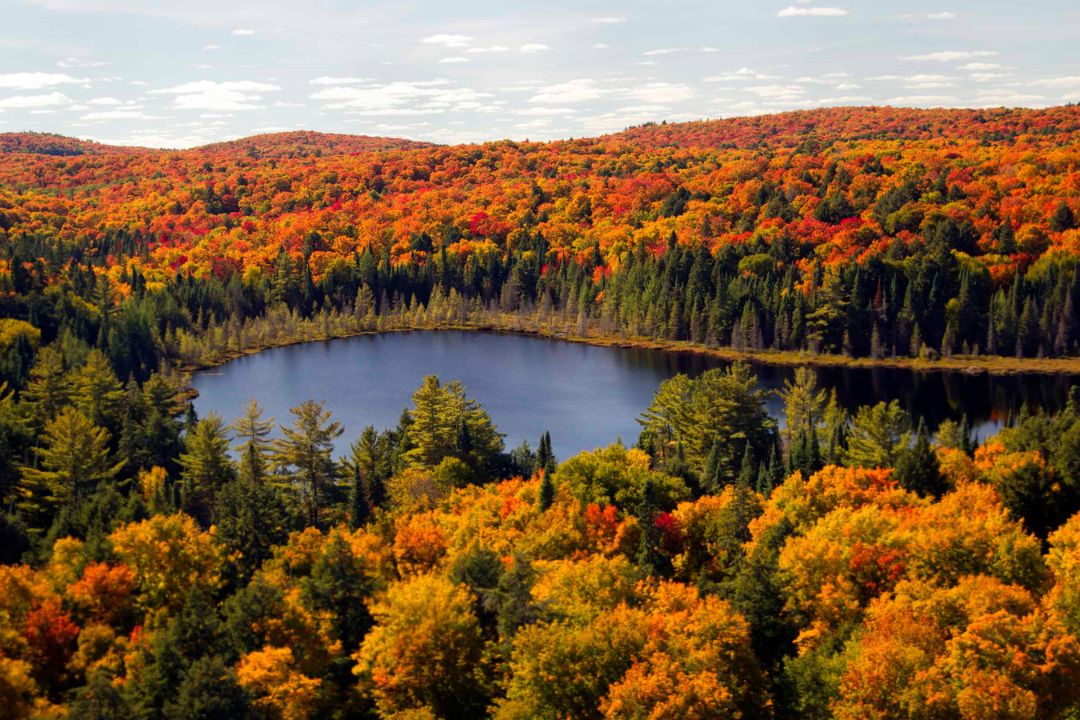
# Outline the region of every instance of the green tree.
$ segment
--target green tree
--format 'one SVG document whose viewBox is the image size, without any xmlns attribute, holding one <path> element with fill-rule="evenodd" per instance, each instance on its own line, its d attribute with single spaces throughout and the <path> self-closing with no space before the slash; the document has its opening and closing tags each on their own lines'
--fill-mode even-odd
<svg viewBox="0 0 1080 720">
<path fill-rule="evenodd" d="M 888 403 L 880 402 L 873 406 L 861 406 L 852 422 L 847 438 L 847 447 L 844 453 L 844 461 L 847 466 L 868 468 L 885 467 L 894 467 L 901 451 L 909 446 L 911 438 L 910 419 L 897 400 Z"/>
<path fill-rule="evenodd" d="M 109 451 L 109 434 L 105 429 L 96 426 L 78 410 L 67 406 L 46 426 L 42 438 L 43 444 L 35 449 L 36 465 L 23 468 L 22 472 L 24 481 L 24 502 L 35 508 L 56 508 L 75 502 L 91 493 L 98 484 L 115 477 L 125 464 L 124 459 L 113 463 Z"/>
<path fill-rule="evenodd" d="M 785 417 L 784 439 L 788 449 L 793 448 L 796 441 L 806 432 L 812 430 L 816 433 L 825 419 L 825 410 L 828 400 L 827 391 L 818 388 L 816 371 L 807 367 L 797 367 L 793 378 L 785 379 L 783 390 L 778 393 L 784 403 Z"/>
<path fill-rule="evenodd" d="M 235 477 L 235 468 L 228 454 L 229 441 L 222 419 L 214 412 L 197 422 L 193 431 L 185 437 L 186 451 L 180 455 L 179 462 L 182 469 L 181 495 L 184 509 L 205 527 L 210 524 L 216 494 L 220 488 Z"/>
<path fill-rule="evenodd" d="M 275 466 L 290 476 L 298 488 L 307 523 L 315 527 L 321 527 L 321 512 L 328 493 L 333 491 L 337 475 L 337 467 L 332 458 L 333 442 L 344 432 L 339 422 L 331 421 L 331 413 L 319 403 L 309 400 L 290 410 L 295 418 L 293 427 L 281 426 L 283 437 L 275 442 L 273 460 Z"/>
<path fill-rule="evenodd" d="M 46 346 L 39 351 L 37 360 L 31 369 L 27 385 L 22 394 L 22 400 L 30 407 L 39 428 L 43 426 L 57 416 L 63 406 L 68 402 L 70 395 L 70 385 L 62 356 L 58 350 L 51 346 Z"/>
<path fill-rule="evenodd" d="M 97 425 L 115 431 L 119 426 L 120 412 L 124 399 L 124 389 L 114 372 L 107 357 L 100 350 L 94 349 L 88 354 L 85 364 L 72 373 L 71 383 L 73 403 L 80 411 Z"/>
<path fill-rule="evenodd" d="M 257 401 L 251 400 L 247 406 L 244 415 L 236 419 L 230 427 L 235 439 L 240 442 L 235 448 L 239 457 L 239 477 L 249 483 L 260 484 L 266 481 L 268 474 L 268 459 L 272 446 L 269 436 L 272 431 L 274 419 L 262 420 L 262 410 Z"/>
<path fill-rule="evenodd" d="M 920 420 L 914 443 L 911 448 L 905 448 L 900 451 L 895 466 L 894 477 L 903 488 L 924 496 L 940 497 L 949 489 L 942 474 L 937 457 L 930 445 L 929 436 Z"/>
<path fill-rule="evenodd" d="M 735 363 L 728 368 L 710 370 L 694 379 L 679 375 L 661 384 L 651 404 L 640 420 L 642 431 L 639 442 L 642 446 L 655 448 L 661 465 L 667 466 L 678 454 L 678 447 L 682 446 L 685 459 L 694 475 L 702 479 L 710 453 L 716 448 L 716 474 L 734 479 L 748 446 L 755 464 L 766 460 L 773 444 L 776 423 L 769 417 L 765 407 L 766 392 L 761 388 L 751 367 L 744 363 Z"/>
<path fill-rule="evenodd" d="M 496 429 L 489 416 L 476 401 L 467 397 L 464 387 L 458 381 L 442 384 L 437 376 L 426 377 L 412 397 L 414 407 L 408 413 L 410 424 L 406 430 L 411 448 L 404 457 L 408 463 L 435 467 L 446 457 L 457 457 L 466 462 L 480 478 L 494 468 L 503 450 L 503 437 Z"/>
</svg>

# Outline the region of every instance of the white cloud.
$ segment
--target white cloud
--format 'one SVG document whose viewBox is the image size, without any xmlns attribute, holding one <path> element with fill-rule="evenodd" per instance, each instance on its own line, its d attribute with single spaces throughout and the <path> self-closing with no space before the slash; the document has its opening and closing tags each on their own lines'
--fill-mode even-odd
<svg viewBox="0 0 1080 720">
<path fill-rule="evenodd" d="M 603 49 L 609 49 L 609 45 L 605 43 L 596 43 L 591 47 L 594 49 L 602 50 Z"/>
<path fill-rule="evenodd" d="M 775 14 L 780 18 L 795 17 L 836 17 L 848 15 L 848 10 L 836 7 L 823 7 L 819 6 L 807 7 L 788 6 Z"/>
<path fill-rule="evenodd" d="M 320 76 L 309 81 L 309 84 L 325 86 L 330 85 L 338 85 L 357 84 L 368 81 L 364 78 L 348 76 L 342 77 L 324 76 Z"/>
<path fill-rule="evenodd" d="M 790 84 L 785 85 L 777 84 L 769 84 L 771 85 L 751 86 L 747 88 L 748 91 L 763 98 L 778 100 L 792 100 L 800 98 L 805 95 L 805 89 L 798 85 Z"/>
<path fill-rule="evenodd" d="M 539 117 L 552 116 L 563 116 L 575 114 L 577 111 L 571 108 L 561 107 L 530 107 L 514 111 L 516 115 L 525 116 L 535 116 Z"/>
<path fill-rule="evenodd" d="M 981 71 L 1000 69 L 1004 66 L 996 63 L 976 62 L 972 62 L 959 66 L 958 70 Z"/>
<path fill-rule="evenodd" d="M 442 79 L 427 81 L 399 81 L 382 84 L 372 83 L 359 86 L 349 86 L 341 85 L 325 87 L 312 94 L 311 99 L 324 102 L 324 108 L 345 110 L 352 114 L 369 116 L 392 115 L 400 116 L 425 115 L 467 110 L 486 112 L 490 109 L 488 103 L 493 94 L 450 85 L 448 81 Z"/>
<path fill-rule="evenodd" d="M 678 53 L 685 51 L 685 48 L 660 48 L 646 51 L 642 53 L 645 56 L 660 56 Z"/>
<path fill-rule="evenodd" d="M 422 38 L 420 42 L 424 44 L 439 45 L 452 48 L 462 48 L 467 46 L 473 39 L 473 37 L 460 34 L 448 34 L 443 33 L 429 36 Z"/>
<path fill-rule="evenodd" d="M 935 107 L 939 107 L 959 104 L 960 100 L 956 96 L 936 95 L 911 95 L 909 96 L 899 96 L 884 101 L 884 104 L 898 106 Z"/>
<path fill-rule="evenodd" d="M 997 51 L 956 51 L 950 50 L 900 57 L 901 60 L 910 61 L 926 61 L 947 62 L 986 57 L 991 57 L 997 55 Z"/>
<path fill-rule="evenodd" d="M 252 36 L 256 34 L 254 30 L 243 28 L 237 28 L 232 31 L 232 36 Z"/>
<path fill-rule="evenodd" d="M 58 92 L 53 92 L 46 94 L 25 96 L 15 96 L 4 98 L 0 98 L 0 108 L 21 109 L 42 108 L 66 105 L 70 104 L 70 99 L 62 93 Z"/>
<path fill-rule="evenodd" d="M 113 106 L 122 104 L 121 101 L 113 97 L 101 97 L 97 98 L 94 98 L 86 102 L 88 105 L 101 106 Z"/>
<path fill-rule="evenodd" d="M 1080 85 L 1080 76 L 1063 76 L 1063 77 L 1036 79 L 1032 84 L 1045 87 L 1071 87 Z"/>
<path fill-rule="evenodd" d="M 261 97 L 262 93 L 279 91 L 281 87 L 268 83 L 253 81 L 196 81 L 168 88 L 151 90 L 149 94 L 164 94 L 175 95 L 173 107 L 177 109 L 191 109 L 221 111 L 253 110 L 262 108 Z"/>
<path fill-rule="evenodd" d="M 647 103 L 658 104 L 677 102 L 688 100 L 695 97 L 695 92 L 689 85 L 661 82 L 654 82 L 630 89 L 625 92 L 627 97 Z"/>
<path fill-rule="evenodd" d="M 618 24 L 627 22 L 627 17 L 623 16 L 604 16 L 602 17 L 595 17 L 591 19 L 591 23 L 602 24 Z"/>
<path fill-rule="evenodd" d="M 957 18 L 957 14 L 949 11 L 942 11 L 940 12 L 936 12 L 917 14 L 903 14 L 899 16 L 901 19 L 914 20 L 949 20 Z"/>
<path fill-rule="evenodd" d="M 102 67 L 108 64 L 105 62 L 84 60 L 72 57 L 68 57 L 56 62 L 57 66 L 63 68 L 83 68 Z"/>
<path fill-rule="evenodd" d="M 114 120 L 145 120 L 156 119 L 155 117 L 147 114 L 140 110 L 118 109 L 114 110 L 98 111 L 88 113 L 80 117 L 82 120 L 91 121 Z"/>
<path fill-rule="evenodd" d="M 452 56 L 441 58 L 438 62 L 441 64 L 454 64 L 465 63 L 470 62 L 468 58 L 461 56 Z"/>
<path fill-rule="evenodd" d="M 83 85 L 88 84 L 86 80 L 73 77 L 67 74 L 59 73 L 29 72 L 17 72 L 19 73 L 0 74 L 0 88 L 4 89 L 25 90 L 38 90 L 53 87 L 64 84 L 78 84 Z"/>
<path fill-rule="evenodd" d="M 770 80 L 777 79 L 777 76 L 759 72 L 746 67 L 733 71 L 703 78 L 705 82 L 722 82 L 741 81 L 764 80 Z"/>
<path fill-rule="evenodd" d="M 575 79 L 562 83 L 558 83 L 544 87 L 528 101 L 533 103 L 559 105 L 565 103 L 572 103 L 587 102 L 602 97 L 606 92 L 598 86 L 593 79 Z"/>
<path fill-rule="evenodd" d="M 494 46 L 482 47 L 474 47 L 470 48 L 465 52 L 472 54 L 484 54 L 488 53 L 495 54 L 510 52 L 510 47 L 505 45 L 492 45 Z"/>
<path fill-rule="evenodd" d="M 533 54 L 539 52 L 546 51 L 550 49 L 548 45 L 540 43 L 527 43 L 520 46 L 519 51 L 523 54 Z"/>
</svg>

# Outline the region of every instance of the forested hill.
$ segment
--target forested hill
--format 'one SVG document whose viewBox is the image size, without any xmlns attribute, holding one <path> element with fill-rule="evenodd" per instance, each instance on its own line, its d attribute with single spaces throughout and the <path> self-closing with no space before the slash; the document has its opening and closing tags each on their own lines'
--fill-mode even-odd
<svg viewBox="0 0 1080 720">
<path fill-rule="evenodd" d="M 48 340 L 60 327 L 28 305 L 31 290 L 56 285 L 72 258 L 110 280 L 123 296 L 145 284 L 198 283 L 200 297 L 217 298 L 234 279 L 245 313 L 257 313 L 279 301 L 304 313 L 350 307 L 366 286 L 381 313 L 455 291 L 459 302 L 525 314 L 539 307 L 587 332 L 753 349 L 795 350 L 877 357 L 982 354 L 1026 357 L 1076 354 L 1080 335 L 1075 309 L 1080 290 L 1075 269 L 1080 240 L 1079 106 L 1037 110 L 925 110 L 846 108 L 707 122 L 645 126 L 602 138 L 540 143 L 502 141 L 478 145 L 441 146 L 382 139 L 300 133 L 263 136 L 184 151 L 121 150 L 48 136 L 7 136 L 4 145 L 45 151 L 0 154 L 0 296 L 5 314 L 41 325 Z M 237 314 L 238 303 L 186 308 L 205 323 Z"/>
<path fill-rule="evenodd" d="M 802 111 L 730 119 L 680 123 L 648 124 L 623 131 L 608 137 L 647 146 L 750 148 L 759 147 L 795 147 L 807 142 L 832 143 L 845 141 L 894 140 L 974 139 L 995 142 L 1015 140 L 1019 135 L 1051 135 L 1066 141 L 1074 140 L 1080 127 L 1080 112 L 1076 105 L 1043 110 L 1009 109 L 1005 108 L 977 109 L 927 110 L 883 107 L 849 107 Z"/>
</svg>

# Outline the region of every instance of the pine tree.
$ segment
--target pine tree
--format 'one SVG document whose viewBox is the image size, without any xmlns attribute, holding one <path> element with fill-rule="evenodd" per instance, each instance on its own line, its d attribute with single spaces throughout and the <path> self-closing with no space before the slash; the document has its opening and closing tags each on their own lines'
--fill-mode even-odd
<svg viewBox="0 0 1080 720">
<path fill-rule="evenodd" d="M 900 486 L 919 495 L 939 497 L 948 490 L 936 455 L 930 446 L 929 437 L 922 422 L 920 421 L 913 447 L 902 449 L 897 458 L 894 475 Z"/>
<path fill-rule="evenodd" d="M 331 413 L 323 408 L 322 404 L 309 400 L 290 410 L 295 418 L 293 427 L 281 426 L 283 437 L 275 442 L 273 460 L 275 466 L 291 475 L 293 483 L 297 486 L 308 527 L 321 527 L 321 512 L 327 495 L 333 488 L 337 473 L 336 465 L 332 459 L 333 441 L 344 432 L 339 422 L 331 421 Z"/>
<path fill-rule="evenodd" d="M 67 406 L 45 427 L 42 437 L 42 445 L 35 449 L 36 466 L 23 468 L 23 506 L 38 510 L 56 508 L 71 504 L 87 496 L 102 482 L 114 478 L 125 465 L 124 459 L 113 463 L 109 453 L 109 435 L 106 429 L 96 426 L 78 410 Z"/>
<path fill-rule="evenodd" d="M 228 453 L 228 437 L 220 416 L 212 413 L 203 420 L 197 422 L 194 429 L 185 436 L 185 452 L 179 456 L 179 463 L 182 469 L 181 480 L 182 507 L 205 527 L 210 526 L 215 497 L 219 489 L 235 477 L 235 469 Z"/>
<path fill-rule="evenodd" d="M 85 364 L 73 373 L 71 385 L 73 405 L 95 424 L 113 430 L 118 429 L 120 412 L 124 399 L 124 391 L 107 358 L 101 351 L 93 348 L 87 356 Z"/>
<path fill-rule="evenodd" d="M 262 410 L 257 401 L 253 400 L 246 407 L 244 415 L 234 421 L 230 428 L 236 440 L 241 442 L 235 447 L 240 459 L 239 470 L 239 479 L 252 484 L 262 484 L 267 478 L 268 458 L 272 445 L 268 438 L 273 429 L 274 418 L 262 419 Z"/>
<path fill-rule="evenodd" d="M 542 511 L 548 510 L 554 502 L 556 492 L 551 471 L 544 469 L 541 481 L 539 496 L 539 506 Z"/>
<path fill-rule="evenodd" d="M 28 383 L 22 394 L 23 401 L 31 408 L 34 418 L 40 427 L 51 421 L 68 401 L 70 392 L 70 385 L 65 371 L 63 358 L 58 350 L 51 346 L 46 346 L 39 351 L 37 360 L 30 371 Z"/>
</svg>

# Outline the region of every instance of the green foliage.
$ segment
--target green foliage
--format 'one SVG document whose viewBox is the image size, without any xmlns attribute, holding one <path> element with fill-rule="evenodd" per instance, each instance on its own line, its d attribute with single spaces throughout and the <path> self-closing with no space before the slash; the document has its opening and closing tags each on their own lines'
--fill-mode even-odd
<svg viewBox="0 0 1080 720">
<path fill-rule="evenodd" d="M 185 437 L 186 451 L 179 456 L 179 463 L 182 468 L 181 479 L 181 493 L 183 509 L 206 526 L 209 526 L 216 497 L 221 488 L 235 477 L 235 469 L 228 453 L 229 440 L 222 419 L 215 414 L 211 414 L 199 422 Z"/>
<path fill-rule="evenodd" d="M 872 406 L 861 407 L 853 419 L 847 438 L 847 447 L 844 453 L 844 463 L 851 467 L 875 468 L 880 467 L 893 467 L 901 453 L 910 444 L 911 436 L 910 419 L 908 415 L 901 407 L 897 400 L 887 403 L 882 402 Z"/>
<path fill-rule="evenodd" d="M 35 450 L 36 465 L 25 467 L 23 471 L 22 506 L 35 511 L 53 511 L 68 504 L 75 503 L 92 493 L 98 484 L 115 477 L 125 464 L 124 459 L 114 463 L 109 451 L 109 435 L 105 429 L 96 426 L 78 410 L 68 407 L 59 411 L 55 418 L 47 424 L 41 439 L 43 444 Z"/>
<path fill-rule="evenodd" d="M 316 527 L 320 527 L 322 510 L 328 495 L 332 496 L 336 490 L 337 467 L 332 458 L 333 441 L 343 433 L 343 429 L 339 423 L 330 420 L 332 414 L 319 403 L 308 401 L 290 410 L 295 418 L 293 427 L 282 426 L 283 437 L 274 443 L 273 464 L 283 473 L 298 493 L 307 524 Z"/>
<path fill-rule="evenodd" d="M 614 505 L 628 512 L 634 511 L 644 500 L 647 486 L 651 486 L 652 503 L 658 510 L 671 510 L 678 501 L 689 498 L 689 489 L 681 479 L 650 469 L 649 459 L 642 451 L 615 444 L 603 449 L 578 454 L 561 463 L 552 480 L 557 488 L 565 488 L 569 495 L 584 503 L 594 503 L 600 505 Z"/>
<path fill-rule="evenodd" d="M 427 376 L 412 398 L 414 407 L 409 412 L 409 425 L 405 432 L 411 449 L 404 455 L 405 462 L 432 467 L 438 466 L 446 457 L 454 457 L 466 463 L 474 474 L 474 479 L 481 478 L 496 467 L 504 447 L 502 435 L 498 433 L 489 416 L 476 402 L 466 396 L 464 387 L 456 381 L 443 385 L 436 376 Z"/>
<path fill-rule="evenodd" d="M 774 442 L 775 423 L 768 415 L 765 408 L 766 392 L 760 388 L 754 372 L 745 363 L 736 363 L 723 370 L 710 370 L 693 379 L 682 374 L 662 383 L 641 419 L 642 431 L 639 445 L 653 449 L 661 466 L 670 466 L 680 453 L 694 475 L 703 479 L 710 453 L 715 453 L 712 462 L 714 477 L 735 478 L 748 447 L 754 463 L 766 461 Z M 713 483 L 713 478 L 707 478 L 706 484 Z"/>
</svg>

